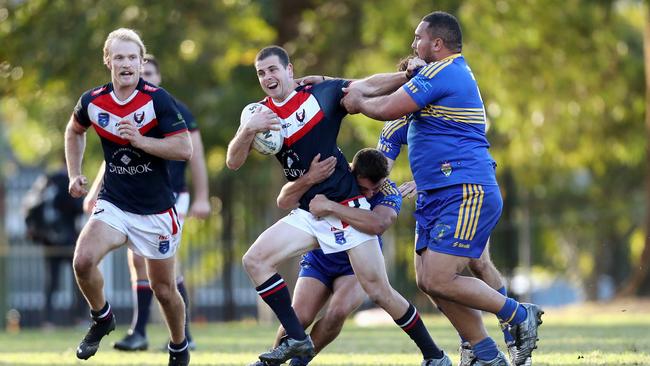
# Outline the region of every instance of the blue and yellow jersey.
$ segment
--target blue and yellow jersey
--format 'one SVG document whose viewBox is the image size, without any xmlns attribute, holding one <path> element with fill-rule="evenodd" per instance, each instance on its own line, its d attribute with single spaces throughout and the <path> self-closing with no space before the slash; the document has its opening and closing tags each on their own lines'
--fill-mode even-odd
<svg viewBox="0 0 650 366">
<path fill-rule="evenodd" d="M 485 137 L 486 117 L 484 107 L 476 81 L 462 54 L 456 54 L 447 58 L 427 65 L 410 81 L 402 87 L 406 91 L 421 109 L 413 114 L 408 133 L 409 159 L 414 178 L 419 190 L 426 190 L 467 183 L 471 184 L 496 185 L 495 170 L 496 164 L 488 151 L 490 145 Z"/>
<path fill-rule="evenodd" d="M 381 132 L 377 147 L 378 150 L 382 152 L 384 156 L 392 160 L 396 160 L 400 153 L 402 145 L 407 145 L 407 139 L 408 127 L 410 123 L 410 115 L 408 115 L 396 120 L 386 122 Z"/>
</svg>

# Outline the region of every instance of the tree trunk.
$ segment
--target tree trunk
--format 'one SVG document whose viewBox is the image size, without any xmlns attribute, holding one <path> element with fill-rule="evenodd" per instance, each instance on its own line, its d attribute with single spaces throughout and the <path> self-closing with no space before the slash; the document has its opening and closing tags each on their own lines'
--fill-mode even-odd
<svg viewBox="0 0 650 366">
<path fill-rule="evenodd" d="M 645 179 L 645 190 L 646 194 L 645 201 L 645 245 L 639 261 L 635 266 L 631 275 L 617 295 L 619 297 L 625 297 L 639 295 L 642 289 L 647 291 L 650 287 L 648 274 L 650 265 L 650 4 L 646 3 L 646 12 L 644 36 L 644 53 L 645 69 L 646 91 L 646 113 L 645 117 L 646 133 L 646 156 Z"/>
</svg>

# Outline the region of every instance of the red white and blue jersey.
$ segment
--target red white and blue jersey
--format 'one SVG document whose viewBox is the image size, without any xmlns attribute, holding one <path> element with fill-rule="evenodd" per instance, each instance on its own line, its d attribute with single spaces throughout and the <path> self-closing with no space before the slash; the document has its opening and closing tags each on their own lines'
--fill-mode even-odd
<svg viewBox="0 0 650 366">
<path fill-rule="evenodd" d="M 300 208 L 308 211 L 309 203 L 316 194 L 322 194 L 332 201 L 340 202 L 360 195 L 356 181 L 351 172 L 347 161 L 343 154 L 337 146 L 336 140 L 339 132 L 342 119 L 348 112 L 340 105 L 340 101 L 343 96 L 342 88 L 349 85 L 349 81 L 336 79 L 325 81 L 315 85 L 299 86 L 281 103 L 277 103 L 268 97 L 261 102 L 276 113 L 281 120 L 284 143 L 282 149 L 275 155 L 282 165 L 285 177 L 290 181 L 294 181 L 307 172 L 314 157 L 319 153 L 322 160 L 335 155 L 337 162 L 334 173 L 324 181 L 314 186 L 300 198 Z"/>
<path fill-rule="evenodd" d="M 118 122 L 124 119 L 133 121 L 142 135 L 155 138 L 162 138 L 187 131 L 186 124 L 171 96 L 164 90 L 140 79 L 135 91 L 125 101 L 120 101 L 114 93 L 112 83 L 85 92 L 79 100 L 74 110 L 74 118 L 84 127 L 93 127 L 100 137 L 106 163 L 102 186 L 98 198 L 110 202 L 124 211 L 143 215 L 156 214 L 167 210 L 174 205 L 174 200 L 168 168 L 167 160 L 152 155 L 130 145 L 128 141 L 120 137 L 118 130 Z"/>
<path fill-rule="evenodd" d="M 185 171 L 187 166 L 187 161 L 170 160 L 168 163 L 168 167 L 170 175 L 173 192 L 177 193 L 186 192 L 187 188 Z M 177 107 L 184 119 L 188 130 L 191 132 L 198 130 L 198 126 L 194 117 L 185 104 L 174 98 Z"/>
<path fill-rule="evenodd" d="M 381 132 L 377 147 L 378 150 L 382 152 L 384 156 L 392 160 L 396 160 L 400 153 L 403 145 L 407 145 L 408 130 L 410 122 L 410 115 L 408 115 L 392 121 L 386 122 Z"/>
</svg>

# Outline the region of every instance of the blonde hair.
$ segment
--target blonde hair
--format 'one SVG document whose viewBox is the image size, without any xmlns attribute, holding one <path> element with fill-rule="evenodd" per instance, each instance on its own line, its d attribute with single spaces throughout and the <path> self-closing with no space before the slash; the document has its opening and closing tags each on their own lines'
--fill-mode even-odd
<svg viewBox="0 0 650 366">
<path fill-rule="evenodd" d="M 140 50 L 140 57 L 143 61 L 146 53 L 146 48 L 140 37 L 137 32 L 132 29 L 126 28 L 120 28 L 113 31 L 108 35 L 104 44 L 103 51 L 103 55 L 104 63 L 108 65 L 109 58 L 109 49 L 114 39 L 125 41 L 130 41 L 135 43 L 139 46 Z"/>
</svg>

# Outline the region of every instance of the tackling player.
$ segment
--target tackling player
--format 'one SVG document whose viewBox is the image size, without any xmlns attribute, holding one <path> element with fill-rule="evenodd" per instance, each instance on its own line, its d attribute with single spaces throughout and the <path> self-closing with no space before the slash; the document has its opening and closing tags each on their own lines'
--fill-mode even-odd
<svg viewBox="0 0 650 366">
<path fill-rule="evenodd" d="M 503 206 L 495 175 L 496 164 L 488 152 L 489 144 L 485 136 L 485 112 L 475 79 L 461 54 L 462 38 L 460 27 L 455 17 L 443 12 L 434 12 L 424 17 L 415 30 L 415 38 L 412 45 L 418 56 L 430 64 L 421 70 L 414 78 L 392 94 L 378 97 L 363 95 L 363 91 L 349 88 L 343 102 L 351 113 L 360 112 L 374 119 L 390 120 L 413 113 L 415 119 L 410 125 L 408 134 L 409 160 L 418 190 L 418 198 L 415 215 L 417 224 L 416 253 L 416 267 L 418 286 L 440 306 L 464 339 L 471 343 L 478 365 L 505 365 L 507 362 L 483 327 L 480 310 L 491 312 L 509 326 L 517 347 L 514 357 L 515 365 L 523 365 L 536 347 L 538 327 L 541 323 L 542 310 L 534 304 L 522 304 L 498 292 L 479 279 L 458 275 L 472 258 L 479 258 L 485 249 L 490 233 L 498 221 Z"/>
</svg>

